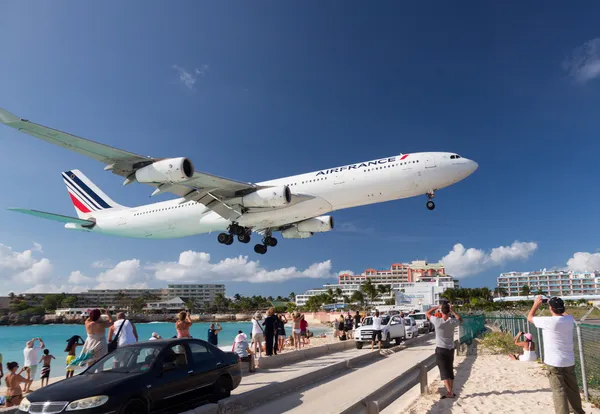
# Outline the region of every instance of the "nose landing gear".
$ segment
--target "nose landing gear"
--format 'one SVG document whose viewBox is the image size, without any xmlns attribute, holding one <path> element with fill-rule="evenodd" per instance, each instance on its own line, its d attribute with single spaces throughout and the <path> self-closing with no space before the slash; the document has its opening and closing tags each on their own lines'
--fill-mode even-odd
<svg viewBox="0 0 600 414">
<path fill-rule="evenodd" d="M 435 204 L 432 200 L 435 196 L 435 191 L 433 190 L 429 190 L 427 193 L 428 200 L 426 204 L 427 209 L 430 210 L 430 211 L 435 209 Z"/>
</svg>

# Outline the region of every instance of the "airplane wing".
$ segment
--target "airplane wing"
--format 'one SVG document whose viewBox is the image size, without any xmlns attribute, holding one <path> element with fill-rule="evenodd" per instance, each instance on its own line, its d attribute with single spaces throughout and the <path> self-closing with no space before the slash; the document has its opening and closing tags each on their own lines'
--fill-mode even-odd
<svg viewBox="0 0 600 414">
<path fill-rule="evenodd" d="M 106 164 L 106 169 L 111 171 L 115 174 L 128 178 L 138 169 L 162 158 L 156 158 L 140 155 L 119 149 L 31 122 L 0 108 L 0 123 L 7 125 L 29 135 L 89 157 Z M 148 184 L 158 188 L 153 194 L 161 192 L 167 192 L 175 194 L 188 200 L 198 202 L 210 208 L 218 214 L 233 221 L 242 213 L 226 203 L 227 199 L 238 197 L 251 193 L 263 187 L 250 183 L 243 182 L 221 177 L 203 172 L 195 171 L 193 177 L 181 183 L 170 184 Z"/>
<path fill-rule="evenodd" d="M 36 210 L 23 209 L 19 208 L 10 208 L 8 210 L 41 218 L 64 223 L 71 223 L 78 224 L 84 227 L 93 227 L 96 223 L 91 220 L 80 219 L 78 218 L 55 214 Z"/>
</svg>

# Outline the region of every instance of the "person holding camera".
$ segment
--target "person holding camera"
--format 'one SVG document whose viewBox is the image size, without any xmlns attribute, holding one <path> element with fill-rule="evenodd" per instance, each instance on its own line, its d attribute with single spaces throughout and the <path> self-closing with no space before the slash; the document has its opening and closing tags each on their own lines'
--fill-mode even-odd
<svg viewBox="0 0 600 414">
<path fill-rule="evenodd" d="M 426 313 L 427 318 L 435 328 L 436 346 L 435 352 L 436 356 L 436 360 L 440 373 L 440 377 L 446 388 L 446 395 L 442 396 L 441 399 L 452 398 L 456 396 L 453 392 L 454 379 L 455 379 L 453 366 L 454 362 L 454 338 L 455 330 L 462 321 L 461 316 L 456 313 L 448 302 L 442 302 L 442 304 L 429 309 Z M 438 308 L 441 312 L 441 316 L 437 316 Z"/>
<path fill-rule="evenodd" d="M 535 344 L 533 341 L 533 337 L 531 333 L 519 332 L 514 339 L 514 344 L 519 347 L 523 348 L 523 354 L 519 355 L 515 355 L 511 354 L 510 357 L 515 360 L 524 361 L 537 361 L 537 355 L 535 351 Z M 523 337 L 525 341 L 521 341 L 521 337 Z"/>
<path fill-rule="evenodd" d="M 542 329 L 544 362 L 548 368 L 550 385 L 552 390 L 555 414 L 570 414 L 570 405 L 576 414 L 584 414 L 582 403 L 575 372 L 575 361 L 573 335 L 575 319 L 566 313 L 563 299 L 554 296 L 547 302 L 552 316 L 541 317 L 535 316 L 539 308 L 544 302 L 543 296 L 537 295 L 528 316 L 528 321 L 532 323 L 538 328 Z"/>
</svg>

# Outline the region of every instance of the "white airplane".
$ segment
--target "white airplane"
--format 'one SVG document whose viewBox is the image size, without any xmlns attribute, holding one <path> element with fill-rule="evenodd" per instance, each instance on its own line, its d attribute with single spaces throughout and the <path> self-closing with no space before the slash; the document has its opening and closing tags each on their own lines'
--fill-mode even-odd
<svg viewBox="0 0 600 414">
<path fill-rule="evenodd" d="M 334 217 L 324 214 L 343 209 L 422 195 L 427 195 L 427 208 L 432 211 L 435 207 L 433 200 L 435 191 L 452 185 L 466 178 L 478 168 L 478 164 L 455 153 L 431 152 L 404 154 L 257 183 L 247 183 L 196 171 L 188 158 L 154 158 L 135 154 L 33 123 L 0 109 L 0 122 L 25 133 L 95 159 L 107 165 L 104 169 L 125 178 L 123 185 L 138 182 L 156 187 L 151 196 L 161 193 L 172 193 L 180 198 L 131 208 L 117 204 L 78 170 L 64 171 L 62 176 L 79 218 L 26 209 L 10 209 L 18 212 L 65 223 L 65 228 L 132 238 L 175 238 L 219 231 L 218 242 L 230 246 L 236 237 L 240 243 L 249 243 L 252 231 L 262 235 L 262 242 L 254 247 L 256 253 L 265 254 L 268 246 L 275 247 L 278 240 L 271 235 L 279 230 L 283 238 L 301 239 L 311 237 L 314 233 L 327 232 L 334 228 Z"/>
</svg>

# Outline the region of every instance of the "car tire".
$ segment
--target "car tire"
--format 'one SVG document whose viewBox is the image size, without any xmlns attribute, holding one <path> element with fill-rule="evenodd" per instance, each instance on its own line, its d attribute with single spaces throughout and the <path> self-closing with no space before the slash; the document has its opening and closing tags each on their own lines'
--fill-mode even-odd
<svg viewBox="0 0 600 414">
<path fill-rule="evenodd" d="M 390 347 L 391 337 L 389 331 L 386 335 L 385 342 L 384 340 L 383 346 L 384 348 L 388 348 Z"/>
<path fill-rule="evenodd" d="M 363 343 L 359 341 L 356 341 L 355 343 L 356 349 L 360 349 L 359 350 L 363 348 Z"/>
<path fill-rule="evenodd" d="M 231 380 L 224 376 L 218 378 L 213 387 L 213 390 L 209 399 L 210 402 L 215 403 L 223 399 L 228 398 L 231 394 L 232 388 Z"/>
<path fill-rule="evenodd" d="M 148 406 L 141 400 L 137 399 L 133 399 L 126 403 L 126 405 L 121 409 L 121 414 L 145 414 L 149 413 Z"/>
</svg>

